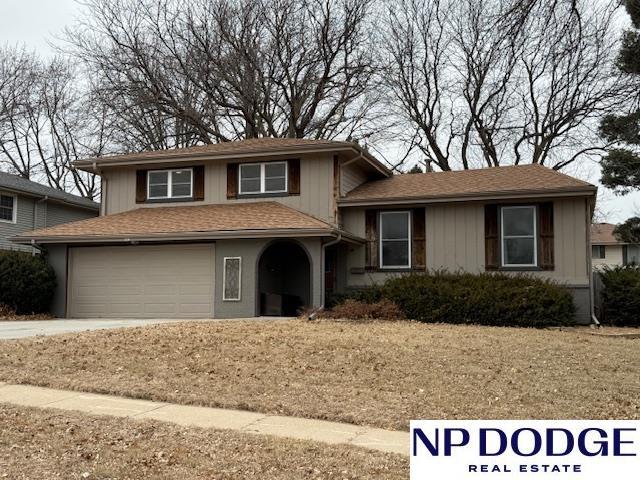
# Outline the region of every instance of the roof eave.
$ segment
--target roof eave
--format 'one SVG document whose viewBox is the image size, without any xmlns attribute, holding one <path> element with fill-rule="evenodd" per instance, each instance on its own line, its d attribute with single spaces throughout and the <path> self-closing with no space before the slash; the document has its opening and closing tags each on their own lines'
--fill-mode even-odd
<svg viewBox="0 0 640 480">
<path fill-rule="evenodd" d="M 346 240 L 357 243 L 365 243 L 364 239 L 340 230 L 334 229 L 314 228 L 312 229 L 283 229 L 261 230 L 237 230 L 206 232 L 188 232 L 139 234 L 101 235 L 32 235 L 20 235 L 9 238 L 12 242 L 20 244 L 80 244 L 125 243 L 150 243 L 184 241 L 265 238 L 310 237 L 341 236 Z"/>
<path fill-rule="evenodd" d="M 519 191 L 492 192 L 484 194 L 475 193 L 460 195 L 420 196 L 385 198 L 355 199 L 343 198 L 338 200 L 338 205 L 346 207 L 355 206 L 397 205 L 408 204 L 442 203 L 497 200 L 524 199 L 533 197 L 538 198 L 583 196 L 595 196 L 597 192 L 597 187 L 592 186 L 573 189 L 567 189 Z"/>
<path fill-rule="evenodd" d="M 345 142 L 341 144 L 316 145 L 307 147 L 283 147 L 276 149 L 265 148 L 263 151 L 259 151 L 213 154 L 209 152 L 182 152 L 178 149 L 170 154 L 165 154 L 153 155 L 147 152 L 138 156 L 134 155 L 127 155 L 128 159 L 122 160 L 123 156 L 103 157 L 79 160 L 72 163 L 75 168 L 92 173 L 97 173 L 101 167 L 129 166 L 151 164 L 159 164 L 189 161 L 208 161 L 253 158 L 286 155 L 297 155 L 313 153 L 323 153 L 349 151 L 362 154 L 364 159 L 376 169 L 388 177 L 393 173 L 370 153 L 354 142 Z"/>
</svg>

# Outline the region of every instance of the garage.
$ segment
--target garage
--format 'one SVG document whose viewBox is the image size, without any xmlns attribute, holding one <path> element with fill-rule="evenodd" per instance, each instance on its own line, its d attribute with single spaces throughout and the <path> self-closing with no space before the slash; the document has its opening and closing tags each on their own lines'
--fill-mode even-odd
<svg viewBox="0 0 640 480">
<path fill-rule="evenodd" d="M 213 318 L 214 278 L 214 244 L 197 245 L 171 245 L 149 246 L 131 245 L 123 246 L 73 247 L 69 249 L 67 305 L 68 316 L 77 318 Z"/>
</svg>

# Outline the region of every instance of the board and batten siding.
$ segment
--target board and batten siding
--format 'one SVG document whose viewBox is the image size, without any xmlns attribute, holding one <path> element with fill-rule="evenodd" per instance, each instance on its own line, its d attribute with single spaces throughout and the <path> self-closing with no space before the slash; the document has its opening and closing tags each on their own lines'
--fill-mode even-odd
<svg viewBox="0 0 640 480">
<path fill-rule="evenodd" d="M 155 203 L 136 203 L 136 169 L 153 169 L 153 166 L 126 167 L 105 169 L 102 174 L 106 182 L 106 214 L 113 214 L 138 208 L 150 208 L 159 207 L 265 201 L 276 201 L 331 223 L 335 223 L 335 199 L 333 195 L 333 156 L 328 154 L 300 155 L 300 195 L 280 196 L 261 196 L 232 199 L 227 199 L 227 163 L 251 163 L 265 161 L 285 160 L 290 157 L 213 161 L 205 164 L 204 201 Z M 187 167 L 188 163 L 181 163 L 173 168 Z M 167 168 L 166 164 L 157 168 Z"/>
<path fill-rule="evenodd" d="M 451 271 L 459 270 L 476 273 L 485 271 L 484 234 L 484 203 L 479 203 L 426 204 L 426 263 L 428 269 L 445 269 Z M 589 284 L 587 250 L 587 204 L 584 198 L 554 199 L 554 239 L 555 265 L 554 270 L 526 272 L 540 277 L 549 278 L 568 285 L 585 286 Z M 351 269 L 361 269 L 365 266 L 364 247 L 352 247 L 347 255 L 347 285 L 351 287 L 364 286 L 382 282 L 396 273 L 375 272 L 355 273 Z M 342 216 L 344 229 L 361 237 L 365 236 L 365 208 L 343 208 Z M 531 204 L 539 201 L 532 199 Z"/>
</svg>

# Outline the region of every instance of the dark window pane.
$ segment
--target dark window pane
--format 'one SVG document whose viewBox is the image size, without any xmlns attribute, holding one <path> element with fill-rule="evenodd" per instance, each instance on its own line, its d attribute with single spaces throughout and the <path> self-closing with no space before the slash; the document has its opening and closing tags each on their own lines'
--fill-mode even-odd
<svg viewBox="0 0 640 480">
<path fill-rule="evenodd" d="M 149 172 L 149 184 L 151 185 L 155 185 L 168 184 L 168 172 Z"/>
<path fill-rule="evenodd" d="M 515 207 L 511 208 L 503 208 L 503 236 L 511 236 L 534 235 L 534 228 L 535 212 L 534 208 L 528 207 Z"/>
<path fill-rule="evenodd" d="M 256 193 L 260 192 L 260 179 L 244 179 L 244 177 L 241 181 L 241 193 Z"/>
<path fill-rule="evenodd" d="M 172 187 L 172 196 L 175 197 L 186 197 L 190 196 L 191 192 L 191 185 L 189 184 L 173 184 Z"/>
<path fill-rule="evenodd" d="M 14 198 L 13 196 L 5 195 L 1 195 L 0 198 L 0 206 L 12 208 L 13 206 L 13 202 Z"/>
<path fill-rule="evenodd" d="M 408 241 L 383 241 L 382 246 L 382 266 L 409 266 L 409 245 Z"/>
<path fill-rule="evenodd" d="M 283 176 L 282 178 L 265 178 L 265 190 L 268 192 L 273 192 L 284 191 L 286 188 L 285 180 Z"/>
<path fill-rule="evenodd" d="M 172 182 L 173 184 L 184 183 L 190 184 L 191 180 L 191 170 L 177 170 L 179 171 L 174 171 L 172 174 Z"/>
<path fill-rule="evenodd" d="M 260 165 L 240 165 L 240 178 L 244 180 L 245 179 L 260 179 Z"/>
<path fill-rule="evenodd" d="M 406 213 L 381 213 L 381 228 L 382 232 L 381 239 L 408 239 L 409 226 L 408 223 L 409 215 Z"/>
<path fill-rule="evenodd" d="M 13 221 L 13 209 L 11 208 L 2 206 L 1 208 L 0 206 L 0 220 Z"/>
<path fill-rule="evenodd" d="M 535 265 L 534 250 L 534 238 L 510 238 L 504 240 L 504 265 Z"/>
<path fill-rule="evenodd" d="M 274 177 L 284 177 L 286 174 L 286 164 L 282 163 L 266 163 L 265 166 L 265 178 Z"/>
<path fill-rule="evenodd" d="M 168 186 L 165 184 L 151 185 L 150 183 L 149 190 L 149 197 L 152 198 L 164 198 L 168 196 Z"/>
</svg>

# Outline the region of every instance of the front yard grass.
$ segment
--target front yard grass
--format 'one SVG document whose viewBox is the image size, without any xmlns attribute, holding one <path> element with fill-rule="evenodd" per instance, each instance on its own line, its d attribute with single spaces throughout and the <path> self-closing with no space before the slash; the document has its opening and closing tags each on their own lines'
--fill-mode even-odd
<svg viewBox="0 0 640 480">
<path fill-rule="evenodd" d="M 113 394 L 178 403 L 241 409 L 362 424 L 391 429 L 408 429 L 409 419 L 536 418 L 640 418 L 640 341 L 601 337 L 569 331 L 421 324 L 410 322 L 353 323 L 330 321 L 296 321 L 275 321 L 190 322 L 0 342 L 0 381 Z"/>
<path fill-rule="evenodd" d="M 122 418 L 90 416 L 77 413 L 14 407 L 0 405 L 0 476 L 14 479 L 21 478 L 152 479 L 168 478 L 193 479 L 236 479 L 259 478 L 288 480 L 294 478 L 325 479 L 401 479 L 407 476 L 408 460 L 398 455 L 386 454 L 345 446 L 331 446 L 312 442 L 298 441 L 225 431 L 182 427 L 154 421 L 137 422 Z"/>
</svg>

